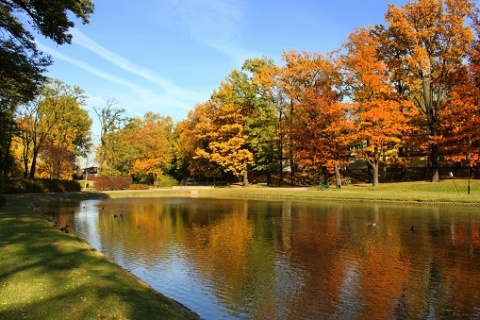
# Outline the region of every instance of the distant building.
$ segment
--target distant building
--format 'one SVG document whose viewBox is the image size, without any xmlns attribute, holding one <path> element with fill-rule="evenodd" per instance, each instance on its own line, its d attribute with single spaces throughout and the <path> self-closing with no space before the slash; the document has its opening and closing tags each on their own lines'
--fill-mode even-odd
<svg viewBox="0 0 480 320">
<path fill-rule="evenodd" d="M 88 177 L 96 177 L 98 174 L 98 167 L 91 167 L 84 169 L 82 173 L 82 180 L 85 180 L 86 176 L 86 172 L 88 172 Z"/>
</svg>

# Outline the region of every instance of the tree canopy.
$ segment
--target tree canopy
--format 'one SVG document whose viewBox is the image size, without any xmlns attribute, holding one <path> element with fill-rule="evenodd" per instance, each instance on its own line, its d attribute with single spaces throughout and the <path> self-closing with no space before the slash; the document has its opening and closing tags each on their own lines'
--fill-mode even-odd
<svg viewBox="0 0 480 320">
<path fill-rule="evenodd" d="M 0 133 L 0 170 L 5 177 L 13 164 L 12 156 L 10 152 L 11 144 L 15 128 L 14 114 L 18 105 L 30 103 L 40 91 L 46 80 L 44 73 L 52 62 L 51 58 L 38 50 L 35 41 L 34 31 L 43 36 L 52 40 L 59 45 L 71 42 L 72 36 L 68 31 L 75 24 L 72 20 L 72 15 L 80 20 L 83 24 L 89 23 L 89 18 L 94 10 L 94 4 L 89 0 L 0 0 L 0 119 Z"/>
</svg>

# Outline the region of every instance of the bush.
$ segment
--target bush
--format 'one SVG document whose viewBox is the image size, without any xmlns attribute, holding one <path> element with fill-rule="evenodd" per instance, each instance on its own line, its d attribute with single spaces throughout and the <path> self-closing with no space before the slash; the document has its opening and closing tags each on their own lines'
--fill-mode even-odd
<svg viewBox="0 0 480 320">
<path fill-rule="evenodd" d="M 3 179 L 1 177 L 0 179 L 0 207 L 6 205 L 6 199 L 4 195 L 3 195 L 5 191 L 5 183 Z"/>
<path fill-rule="evenodd" d="M 161 177 L 157 180 L 156 187 L 170 187 L 178 185 L 178 181 L 174 178 L 168 175 L 165 175 Z"/>
<path fill-rule="evenodd" d="M 149 185 L 145 184 L 131 184 L 129 188 L 131 190 L 147 190 L 151 187 Z"/>
<path fill-rule="evenodd" d="M 77 181 L 69 180 L 62 180 L 40 179 L 21 179 L 17 180 L 12 180 L 6 181 L 5 189 L 5 193 L 34 193 L 57 192 L 76 192 L 81 191 L 81 186 Z"/>
<path fill-rule="evenodd" d="M 130 186 L 132 183 L 132 179 L 129 177 L 107 177 L 101 176 L 103 177 L 97 177 L 95 181 L 95 189 L 99 191 L 125 190 L 128 190 Z"/>
</svg>

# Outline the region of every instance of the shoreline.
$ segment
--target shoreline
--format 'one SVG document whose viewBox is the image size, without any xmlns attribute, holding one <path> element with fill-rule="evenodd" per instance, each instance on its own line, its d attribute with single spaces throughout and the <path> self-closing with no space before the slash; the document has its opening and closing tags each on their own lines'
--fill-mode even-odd
<svg viewBox="0 0 480 320">
<path fill-rule="evenodd" d="M 358 185 L 356 190 L 339 189 L 321 190 L 305 187 L 290 188 L 260 187 L 225 187 L 215 188 L 193 187 L 178 189 L 153 189 L 137 191 L 122 190 L 116 191 L 107 191 L 102 194 L 109 198 L 165 197 L 178 196 L 185 197 L 251 199 L 276 201 L 281 200 L 306 201 L 323 201 L 357 203 L 399 204 L 420 205 L 459 206 L 480 206 L 480 193 L 476 194 L 460 194 L 457 192 L 430 192 L 402 191 L 378 190 L 377 193 L 375 187 L 362 185 Z M 364 191 L 358 188 L 364 188 L 369 191 Z"/>
<path fill-rule="evenodd" d="M 149 304 L 160 305 L 167 310 L 169 314 L 177 314 L 166 318 L 162 313 L 158 319 L 202 319 L 195 312 L 179 302 L 163 295 L 130 272 L 126 270 L 97 250 L 92 247 L 89 243 L 75 235 L 64 234 L 52 228 L 52 223 L 47 216 L 36 211 L 34 207 L 45 203 L 81 201 L 95 199 L 170 197 L 214 198 L 233 199 L 245 199 L 275 201 L 289 200 L 294 201 L 324 201 L 354 203 L 404 205 L 475 206 L 480 206 L 480 194 L 466 196 L 453 192 L 426 192 L 373 189 L 367 186 L 355 186 L 351 188 L 323 190 L 312 188 L 282 188 L 256 187 L 246 188 L 237 187 L 207 188 L 155 189 L 134 191 L 84 192 L 62 193 L 10 194 L 6 194 L 7 206 L 0 207 L 0 221 L 10 223 L 27 223 L 21 228 L 32 229 L 28 232 L 36 232 L 34 225 L 40 225 L 45 231 L 44 237 L 50 242 L 60 241 L 63 251 L 80 245 L 84 251 L 94 252 L 93 256 L 87 256 L 77 262 L 79 266 L 72 271 L 62 270 L 68 279 L 74 272 L 88 274 L 89 267 L 81 267 L 85 264 L 107 264 L 111 267 L 104 267 L 110 270 L 115 269 L 119 279 L 130 281 L 128 285 L 133 290 L 141 289 L 149 292 Z M 0 295 L 0 318 L 8 318 L 13 314 L 17 316 L 22 313 L 14 313 L 14 309 L 23 305 L 19 302 L 12 302 L 15 292 L 8 299 L 8 286 L 3 285 Z M 23 253 L 28 256 L 14 255 L 14 264 L 21 264 L 23 259 L 28 259 L 32 253 L 27 251 Z M 32 237 L 28 236 L 19 240 L 14 240 L 27 248 Z M 0 234 L 0 241 L 9 244 L 8 236 L 4 232 Z M 131 302 L 133 309 L 139 309 L 141 302 Z M 126 317 L 119 316 L 118 319 L 141 319 L 135 316 Z M 80 300 L 85 298 L 72 295 L 69 300 Z M 117 289 L 111 289 L 113 295 L 118 294 Z M 6 274 L 17 272 L 15 267 Z M 48 257 L 43 263 L 48 265 L 50 261 Z M 4 262 L 0 261 L 0 267 L 4 268 Z M 28 281 L 23 285 L 31 286 Z M 33 297 L 42 300 L 43 297 Z M 113 309 L 118 307 L 113 303 Z M 38 279 L 29 279 L 30 282 Z M 129 279 L 134 279 L 133 284 Z M 33 318 L 48 319 L 40 317 Z M 444 199 L 449 201 L 440 201 Z"/>
<path fill-rule="evenodd" d="M 110 319 L 202 319 L 198 314 L 181 303 L 162 294 L 133 274 L 91 246 L 88 242 L 73 234 L 64 232 L 45 215 L 35 209 L 36 205 L 58 201 L 66 202 L 98 199 L 98 194 L 64 193 L 48 193 L 44 194 L 28 194 L 6 195 L 7 205 L 0 208 L 0 241 L 2 248 L 0 255 L 0 286 L 0 319 L 72 319 L 95 318 Z"/>
</svg>

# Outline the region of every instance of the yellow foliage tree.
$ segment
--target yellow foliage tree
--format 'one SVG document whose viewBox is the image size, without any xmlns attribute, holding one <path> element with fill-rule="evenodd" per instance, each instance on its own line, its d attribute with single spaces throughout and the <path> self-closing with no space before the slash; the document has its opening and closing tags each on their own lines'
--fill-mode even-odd
<svg viewBox="0 0 480 320">
<path fill-rule="evenodd" d="M 244 186 L 248 185 L 248 166 L 253 163 L 253 156 L 247 147 L 248 135 L 245 130 L 245 125 L 249 109 L 248 92 L 243 86 L 248 82 L 245 74 L 236 71 L 232 71 L 227 81 L 223 82 L 218 90 L 213 93 L 211 100 L 204 104 L 204 116 L 209 120 L 198 124 L 195 130 L 197 138 L 204 141 L 203 145 L 196 147 L 195 156 L 197 160 L 205 160 L 218 166 L 225 172 L 229 172 L 238 178 L 243 177 Z"/>
</svg>

